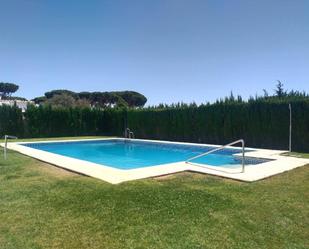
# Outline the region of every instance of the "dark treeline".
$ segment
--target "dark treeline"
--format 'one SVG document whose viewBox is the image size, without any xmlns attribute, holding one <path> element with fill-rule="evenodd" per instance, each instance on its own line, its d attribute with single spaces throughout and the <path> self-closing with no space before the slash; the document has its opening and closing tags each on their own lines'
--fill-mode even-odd
<svg viewBox="0 0 309 249">
<path fill-rule="evenodd" d="M 112 106 L 121 107 L 123 108 L 128 107 L 143 107 L 147 101 L 147 98 L 143 95 L 137 92 L 133 91 L 125 91 L 103 92 L 79 92 L 79 93 L 68 90 L 51 90 L 53 91 L 46 92 L 44 96 L 38 97 L 32 100 L 37 104 L 42 104 L 59 107 L 63 106 L 70 107 L 91 107 L 104 108 Z"/>
<path fill-rule="evenodd" d="M 0 135 L 7 133 L 23 137 L 44 137 L 90 135 L 109 135 L 122 136 L 125 128 L 128 127 L 133 130 L 137 138 L 168 140 L 220 144 L 224 144 L 240 138 L 245 139 L 247 146 L 264 148 L 283 149 L 288 149 L 289 122 L 289 110 L 288 105 L 292 104 L 293 116 L 293 150 L 309 152 L 309 96 L 304 93 L 295 91 L 285 92 L 279 84 L 274 96 L 270 96 L 266 91 L 262 97 L 252 97 L 248 100 L 244 100 L 239 96 L 231 95 L 212 104 L 208 103 L 200 105 L 189 104 L 160 105 L 155 107 L 139 108 L 107 108 L 103 109 L 93 108 L 53 108 L 49 106 L 30 106 L 23 115 L 17 107 L 0 107 Z"/>
<path fill-rule="evenodd" d="M 26 111 L 23 114 L 20 109 L 15 106 L 12 107 L 3 105 L 5 106 L 0 106 L 0 134 L 1 138 L 5 134 L 12 134 L 21 138 L 38 137 L 36 138 L 43 137 L 70 136 L 93 135 L 115 135 L 120 136 L 122 135 L 125 109 L 115 108 L 110 108 L 103 110 L 95 108 L 53 108 L 50 106 L 38 106 L 30 105 Z"/>
<path fill-rule="evenodd" d="M 252 102 L 220 102 L 210 105 L 182 105 L 171 107 L 165 107 L 161 109 L 152 109 L 130 110 L 128 114 L 128 125 L 135 133 L 136 137 L 143 138 L 207 143 L 224 144 L 240 138 L 245 139 L 247 146 L 265 148 L 284 149 L 288 149 L 289 121 L 289 113 L 288 104 L 291 103 L 293 110 L 293 149 L 300 151 L 309 151 L 309 100 L 279 101 L 259 101 Z"/>
</svg>

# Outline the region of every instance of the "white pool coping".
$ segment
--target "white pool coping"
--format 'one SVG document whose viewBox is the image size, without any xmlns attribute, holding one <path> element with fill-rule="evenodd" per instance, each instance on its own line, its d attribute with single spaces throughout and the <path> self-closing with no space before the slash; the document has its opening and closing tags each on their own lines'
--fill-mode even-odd
<svg viewBox="0 0 309 249">
<path fill-rule="evenodd" d="M 261 158 L 272 159 L 274 160 L 256 165 L 246 165 L 245 172 L 241 173 L 241 168 L 226 168 L 207 165 L 200 165 L 192 163 L 179 162 L 127 170 L 119 169 L 100 164 L 94 163 L 40 150 L 25 146 L 22 144 L 37 143 L 70 142 L 105 140 L 123 140 L 123 138 L 99 138 L 97 139 L 60 140 L 46 141 L 22 142 L 12 142 L 8 143 L 8 149 L 16 151 L 20 153 L 57 166 L 69 170 L 106 181 L 113 184 L 134 180 L 153 177 L 187 171 L 195 172 L 213 175 L 242 181 L 251 182 L 263 179 L 271 176 L 309 164 L 309 159 L 298 158 L 280 155 L 287 151 L 247 148 L 255 151 L 246 152 L 246 156 L 254 158 Z M 155 140 L 133 139 L 136 141 L 141 141 L 163 143 L 192 145 L 190 146 L 220 147 L 219 145 L 203 144 L 175 142 Z M 1 146 L 5 146 L 2 142 Z"/>
</svg>

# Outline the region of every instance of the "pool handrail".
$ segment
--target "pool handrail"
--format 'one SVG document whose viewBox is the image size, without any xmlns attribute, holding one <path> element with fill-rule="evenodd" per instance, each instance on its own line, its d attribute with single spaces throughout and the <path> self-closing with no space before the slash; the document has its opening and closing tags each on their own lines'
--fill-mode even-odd
<svg viewBox="0 0 309 249">
<path fill-rule="evenodd" d="M 5 135 L 4 137 L 5 141 L 4 148 L 4 158 L 6 161 L 7 157 L 7 140 L 10 139 L 18 139 L 18 137 L 9 135 Z"/>
<path fill-rule="evenodd" d="M 130 131 L 129 136 L 130 140 L 131 139 L 133 138 L 134 140 L 135 136 L 133 131 Z"/>
<path fill-rule="evenodd" d="M 129 129 L 131 128 L 126 128 L 125 131 L 125 138 L 130 139 L 134 138 L 133 139 L 135 138 L 134 132 Z"/>
<path fill-rule="evenodd" d="M 207 155 L 212 153 L 223 149 L 230 146 L 240 143 L 242 144 L 242 169 L 241 173 L 244 173 L 245 169 L 245 143 L 244 139 L 240 139 L 235 141 L 234 141 L 228 144 L 220 146 L 220 147 L 212 149 L 212 150 L 206 152 L 190 158 L 185 161 L 185 163 L 188 163 L 193 160 Z"/>
</svg>

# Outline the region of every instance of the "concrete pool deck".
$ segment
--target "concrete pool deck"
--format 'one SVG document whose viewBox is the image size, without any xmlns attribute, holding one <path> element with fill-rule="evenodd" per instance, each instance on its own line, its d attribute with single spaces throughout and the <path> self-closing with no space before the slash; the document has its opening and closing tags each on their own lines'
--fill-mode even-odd
<svg viewBox="0 0 309 249">
<path fill-rule="evenodd" d="M 12 150 L 65 169 L 100 179 L 113 184 L 117 184 L 122 182 L 165 175 L 186 171 L 208 174 L 242 181 L 251 182 L 263 179 L 271 176 L 309 164 L 309 159 L 298 158 L 280 155 L 287 151 L 247 148 L 255 151 L 246 152 L 245 157 L 273 159 L 270 161 L 256 165 L 245 165 L 245 172 L 241 172 L 241 168 L 227 168 L 183 162 L 171 163 L 148 167 L 134 169 L 124 170 L 73 158 L 28 147 L 22 145 L 29 143 L 42 143 L 65 142 L 91 141 L 100 140 L 107 140 L 111 138 L 100 138 L 98 139 L 64 140 L 48 141 L 24 142 L 10 142 L 7 147 Z M 148 141 L 162 143 L 179 144 L 219 147 L 221 147 L 217 145 L 185 143 L 153 140 L 133 139 L 136 141 Z M 122 140 L 124 138 L 112 138 Z M 2 142 L 1 146 L 5 146 Z"/>
</svg>

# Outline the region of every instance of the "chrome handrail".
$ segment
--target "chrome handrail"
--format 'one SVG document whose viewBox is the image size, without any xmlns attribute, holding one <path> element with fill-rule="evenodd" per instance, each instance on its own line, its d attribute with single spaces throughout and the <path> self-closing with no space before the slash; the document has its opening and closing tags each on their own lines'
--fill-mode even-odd
<svg viewBox="0 0 309 249">
<path fill-rule="evenodd" d="M 6 161 L 7 157 L 7 140 L 10 139 L 18 139 L 18 137 L 9 135 L 5 135 L 4 137 L 5 141 L 4 150 L 4 158 Z"/>
<path fill-rule="evenodd" d="M 185 161 L 185 163 L 188 163 L 193 160 L 207 155 L 212 153 L 223 149 L 229 146 L 234 145 L 240 143 L 242 144 L 242 169 L 241 173 L 243 173 L 245 170 L 245 141 L 242 139 L 240 139 L 225 145 L 219 147 L 206 152 L 190 158 Z"/>
<path fill-rule="evenodd" d="M 129 136 L 130 131 L 131 132 L 129 128 L 126 128 L 125 131 L 124 136 L 125 134 L 125 138 L 128 138 Z"/>
<path fill-rule="evenodd" d="M 135 136 L 133 131 L 132 131 L 128 128 L 126 128 L 125 133 L 125 138 L 132 139 L 133 138 L 134 140 Z"/>
<path fill-rule="evenodd" d="M 129 138 L 132 139 L 133 138 L 134 140 L 135 136 L 133 131 L 130 131 L 129 134 Z"/>
</svg>

